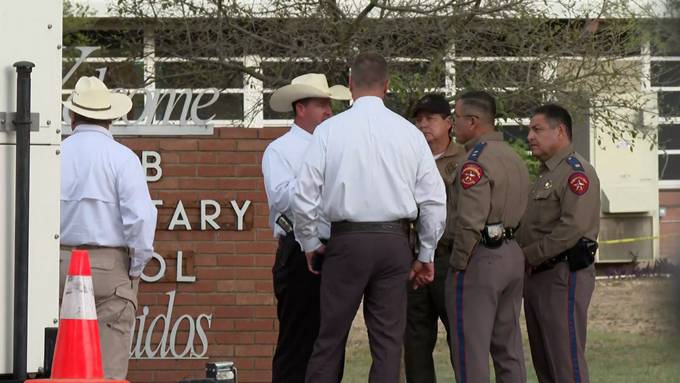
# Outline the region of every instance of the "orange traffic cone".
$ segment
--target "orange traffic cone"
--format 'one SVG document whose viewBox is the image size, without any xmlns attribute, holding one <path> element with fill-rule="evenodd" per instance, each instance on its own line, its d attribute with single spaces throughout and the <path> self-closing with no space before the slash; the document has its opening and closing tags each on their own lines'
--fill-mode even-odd
<svg viewBox="0 0 680 383">
<path fill-rule="evenodd" d="M 94 298 L 92 278 L 88 253 L 86 250 L 72 250 L 71 258 L 67 278 L 65 283 L 60 315 L 60 320 L 50 379 L 29 380 L 33 382 L 58 382 L 62 383 L 91 382 L 111 382 L 127 383 L 127 381 L 108 380 L 104 378 L 96 309 Z"/>
</svg>

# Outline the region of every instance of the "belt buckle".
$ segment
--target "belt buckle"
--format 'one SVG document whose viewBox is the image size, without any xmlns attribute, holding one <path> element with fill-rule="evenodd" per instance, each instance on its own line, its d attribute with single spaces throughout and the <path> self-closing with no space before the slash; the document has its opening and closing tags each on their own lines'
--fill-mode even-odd
<svg viewBox="0 0 680 383">
<path fill-rule="evenodd" d="M 502 223 L 497 223 L 499 224 L 487 225 L 486 228 L 487 234 L 490 240 L 496 241 L 499 240 L 503 238 L 505 234 L 504 231 L 504 227 Z"/>
</svg>

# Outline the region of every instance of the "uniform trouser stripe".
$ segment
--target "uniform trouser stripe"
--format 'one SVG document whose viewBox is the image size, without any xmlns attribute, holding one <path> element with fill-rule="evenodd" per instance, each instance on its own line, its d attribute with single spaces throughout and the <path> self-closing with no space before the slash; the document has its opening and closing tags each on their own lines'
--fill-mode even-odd
<svg viewBox="0 0 680 383">
<path fill-rule="evenodd" d="M 459 360 L 460 382 L 458 383 L 466 383 L 465 347 L 463 311 L 463 291 L 464 271 L 460 271 L 457 276 L 456 295 L 456 328 L 458 339 Z"/>
<path fill-rule="evenodd" d="M 568 322 L 570 346 L 573 374 L 575 383 L 581 383 L 580 374 L 580 370 L 579 366 L 576 334 L 574 313 L 575 309 L 575 300 L 576 278 L 576 272 L 570 272 L 569 278 L 568 299 Z"/>
</svg>

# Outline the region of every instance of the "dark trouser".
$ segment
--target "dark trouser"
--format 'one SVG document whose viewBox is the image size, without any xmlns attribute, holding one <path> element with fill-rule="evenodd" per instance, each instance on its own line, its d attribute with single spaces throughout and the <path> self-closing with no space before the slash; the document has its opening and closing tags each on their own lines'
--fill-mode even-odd
<svg viewBox="0 0 680 383">
<path fill-rule="evenodd" d="M 473 251 L 468 267 L 465 271 L 449 272 L 445 288 L 446 304 L 451 330 L 451 343 L 454 350 L 454 369 L 457 383 L 489 383 L 490 375 L 488 359 L 490 352 L 494 363 L 496 383 L 517 383 L 526 382 L 526 374 L 519 321 L 524 277 L 524 255 L 515 240 L 506 240 L 498 249 L 490 249 L 478 244 Z"/>
<path fill-rule="evenodd" d="M 438 332 L 438 320 L 441 320 L 445 327 L 447 334 L 447 341 L 451 350 L 449 339 L 449 323 L 446 311 L 444 294 L 446 278 L 449 267 L 449 255 L 438 249 L 434 259 L 435 273 L 435 278 L 433 283 L 424 287 L 414 290 L 409 283 L 408 292 L 407 323 L 404 339 L 404 360 L 406 379 L 408 383 L 431 383 L 436 382 L 436 377 L 433 358 L 433 352 L 436 344 Z"/>
<path fill-rule="evenodd" d="M 274 290 L 277 301 L 277 315 L 279 322 L 279 331 L 276 350 L 273 358 L 272 383 L 290 383 L 303 382 L 307 366 L 319 328 L 319 298 L 320 278 L 308 271 L 305 255 L 292 234 L 279 238 L 279 244 L 273 269 L 273 278 Z"/>
<path fill-rule="evenodd" d="M 321 326 L 307 370 L 306 383 L 327 383 L 336 382 L 343 355 L 347 334 L 363 297 L 364 301 L 364 314 L 373 362 L 370 371 L 368 381 L 374 383 L 398 383 L 401 354 L 406 317 L 406 285 L 412 257 L 405 234 L 377 233 L 359 233 L 333 234 L 327 247 L 321 285 Z"/>
<path fill-rule="evenodd" d="M 561 262 L 552 269 L 528 276 L 525 283 L 524 298 L 524 305 L 532 359 L 540 383 L 589 383 L 588 367 L 585 358 L 588 308 L 595 285 L 595 269 L 593 265 L 575 272 L 570 272 L 566 262 Z"/>
</svg>

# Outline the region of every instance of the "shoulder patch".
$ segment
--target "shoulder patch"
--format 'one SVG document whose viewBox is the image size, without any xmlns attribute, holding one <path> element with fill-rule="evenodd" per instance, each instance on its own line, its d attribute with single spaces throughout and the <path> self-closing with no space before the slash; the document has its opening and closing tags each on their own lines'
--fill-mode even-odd
<svg viewBox="0 0 680 383">
<path fill-rule="evenodd" d="M 577 195 L 580 196 L 584 194 L 588 191 L 590 182 L 588 178 L 585 173 L 581 172 L 575 172 L 571 174 L 568 180 L 568 185 L 571 191 Z"/>
<path fill-rule="evenodd" d="M 484 173 L 482 167 L 478 164 L 474 162 L 468 162 L 464 164 L 460 173 L 460 181 L 461 185 L 465 190 L 477 184 L 481 179 Z"/>
<path fill-rule="evenodd" d="M 478 142 L 473 148 L 468 157 L 469 162 L 470 161 L 478 161 L 478 159 L 487 144 L 486 142 Z"/>
<path fill-rule="evenodd" d="M 580 161 L 575 157 L 571 155 L 567 157 L 566 162 L 571 166 L 574 171 L 579 172 L 583 172 L 584 168 Z"/>
</svg>

